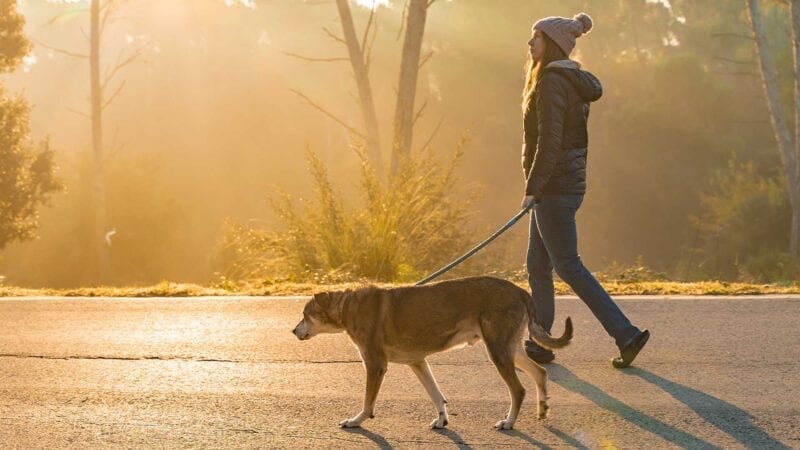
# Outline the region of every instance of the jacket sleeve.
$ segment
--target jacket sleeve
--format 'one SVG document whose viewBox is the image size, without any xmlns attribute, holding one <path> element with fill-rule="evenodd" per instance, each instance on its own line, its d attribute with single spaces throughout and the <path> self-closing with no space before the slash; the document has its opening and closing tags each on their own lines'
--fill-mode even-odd
<svg viewBox="0 0 800 450">
<path fill-rule="evenodd" d="M 565 117 L 567 106 L 567 93 L 561 76 L 553 73 L 545 73 L 540 81 L 535 100 L 535 104 L 538 121 L 538 135 L 536 149 L 531 170 L 526 183 L 526 194 L 539 198 L 543 195 L 543 191 L 553 172 L 561 149 Z"/>
<path fill-rule="evenodd" d="M 521 155 L 521 159 L 523 171 L 523 178 L 527 181 L 532 165 L 538 138 L 538 126 L 536 116 L 536 110 L 531 101 L 531 103 L 523 115 L 523 142 Z"/>
</svg>

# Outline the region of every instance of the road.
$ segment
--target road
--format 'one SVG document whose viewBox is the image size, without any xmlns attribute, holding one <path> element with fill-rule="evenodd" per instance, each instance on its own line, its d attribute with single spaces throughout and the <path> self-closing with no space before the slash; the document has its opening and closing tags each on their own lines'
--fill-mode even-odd
<svg viewBox="0 0 800 450">
<path fill-rule="evenodd" d="M 446 432 L 426 428 L 436 413 L 421 385 L 407 367 L 391 364 L 377 403 L 376 417 L 354 432 L 338 429 L 338 422 L 357 413 L 362 402 L 364 375 L 357 353 L 344 335 L 326 335 L 300 343 L 290 332 L 298 320 L 305 298 L 164 298 L 122 299 L 50 298 L 0 299 L 0 448 L 108 447 L 363 448 L 499 447 L 590 448 L 800 448 L 800 296 L 765 296 L 757 297 L 617 297 L 634 323 L 652 330 L 651 340 L 632 368 L 616 371 L 608 362 L 617 350 L 585 306 L 575 297 L 558 297 L 555 335 L 567 314 L 573 317 L 577 333 L 572 345 L 557 354 L 557 364 L 547 365 L 550 375 L 551 417 L 536 421 L 533 382 L 522 376 L 529 393 L 515 431 L 497 432 L 491 426 L 505 415 L 508 405 L 507 390 L 480 345 L 440 354 L 431 359 L 432 369 L 449 401 L 451 420 Z"/>
</svg>

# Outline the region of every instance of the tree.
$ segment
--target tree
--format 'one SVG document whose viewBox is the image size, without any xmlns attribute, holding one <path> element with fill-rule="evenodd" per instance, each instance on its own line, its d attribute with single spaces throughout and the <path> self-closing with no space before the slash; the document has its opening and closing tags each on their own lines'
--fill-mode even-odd
<svg viewBox="0 0 800 450">
<path fill-rule="evenodd" d="M 101 73 L 101 45 L 106 27 L 114 15 L 127 0 L 89 0 L 89 13 L 90 31 L 88 36 L 89 46 L 89 53 L 79 53 L 51 47 L 43 44 L 46 48 L 74 57 L 88 60 L 90 76 L 90 114 L 82 114 L 91 120 L 92 149 L 92 208 L 93 213 L 91 241 L 94 257 L 95 280 L 102 283 L 111 280 L 111 261 L 110 238 L 113 233 L 108 226 L 106 195 L 105 165 L 107 157 L 104 146 L 103 133 L 103 113 L 123 90 L 125 85 L 124 81 L 119 83 L 109 96 L 108 89 L 123 68 L 137 61 L 145 48 L 141 46 L 129 52 L 118 55 L 116 63 L 108 68 L 104 77 Z"/>
<path fill-rule="evenodd" d="M 433 4 L 435 0 L 408 0 L 405 29 L 405 35 L 401 59 L 395 114 L 393 126 L 394 131 L 391 172 L 395 173 L 399 164 L 398 159 L 410 153 L 413 137 L 413 127 L 417 117 L 414 112 L 418 73 L 421 65 L 425 63 L 432 54 L 428 54 L 420 64 L 422 39 L 424 34 L 428 8 Z"/>
<path fill-rule="evenodd" d="M 46 141 L 40 144 L 38 149 L 30 144 L 29 112 L 30 108 L 22 96 L 9 97 L 0 86 L 0 250 L 12 242 L 33 239 L 38 225 L 37 207 L 46 203 L 50 196 L 61 189 L 61 185 L 55 174 L 54 156 Z M 13 0 L 0 0 L 0 29 L 5 30 L 0 35 L 0 74 L 14 71 L 30 49 L 30 43 L 23 34 L 24 20 L 17 10 L 17 2 Z"/>
<path fill-rule="evenodd" d="M 377 26 L 376 12 L 377 4 L 373 4 L 360 42 L 356 32 L 348 0 L 336 0 L 337 9 L 342 26 L 342 37 L 323 27 L 323 31 L 330 37 L 347 48 L 349 58 L 324 58 L 310 57 L 286 52 L 287 55 L 314 62 L 350 61 L 358 90 L 365 131 L 361 132 L 314 102 L 300 91 L 292 90 L 303 98 L 307 103 L 325 114 L 365 141 L 368 155 L 378 174 L 382 174 L 382 157 L 376 110 L 369 77 L 370 55 Z M 393 126 L 393 133 L 390 174 L 396 173 L 401 158 L 410 152 L 413 138 L 413 128 L 423 111 L 425 105 L 415 112 L 415 102 L 418 74 L 421 67 L 433 54 L 421 55 L 421 46 L 424 33 L 428 8 L 437 0 L 406 0 L 404 11 L 404 25 L 405 35 L 402 49 Z"/>
<path fill-rule="evenodd" d="M 790 0 L 791 39 L 792 47 L 794 93 L 790 108 L 794 113 L 795 128 L 793 137 L 780 99 L 780 89 L 778 84 L 777 73 L 770 50 L 766 42 L 766 36 L 762 21 L 759 0 L 746 0 L 747 8 L 765 94 L 773 130 L 777 144 L 786 181 L 787 191 L 792 212 L 789 245 L 789 252 L 796 261 L 800 262 L 800 0 Z"/>
</svg>

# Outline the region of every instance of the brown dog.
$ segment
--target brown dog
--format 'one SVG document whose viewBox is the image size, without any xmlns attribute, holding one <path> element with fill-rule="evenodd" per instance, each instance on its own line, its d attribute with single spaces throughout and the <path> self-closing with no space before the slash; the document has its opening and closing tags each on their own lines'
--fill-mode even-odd
<svg viewBox="0 0 800 450">
<path fill-rule="evenodd" d="M 436 406 L 439 415 L 430 425 L 434 428 L 442 428 L 448 424 L 446 402 L 425 359 L 428 355 L 483 340 L 489 357 L 508 386 L 511 404 L 507 417 L 494 425 L 499 429 L 511 429 L 516 421 L 525 392 L 514 367 L 522 369 L 536 382 L 539 419 L 547 416 L 546 370 L 528 358 L 521 343 L 526 332 L 542 346 L 553 349 L 566 346 L 572 338 L 571 318 L 566 318 L 565 333 L 559 338 L 553 338 L 533 321 L 533 306 L 530 293 L 507 280 L 485 276 L 442 281 L 423 286 L 406 286 L 387 289 L 371 286 L 340 292 L 316 293 L 305 306 L 302 319 L 292 332 L 302 341 L 317 334 L 345 332 L 358 349 L 367 372 L 366 394 L 362 410 L 354 417 L 340 422 L 341 427 L 358 427 L 365 419 L 373 417 L 374 404 L 389 362 L 407 364 L 420 380 Z"/>
</svg>

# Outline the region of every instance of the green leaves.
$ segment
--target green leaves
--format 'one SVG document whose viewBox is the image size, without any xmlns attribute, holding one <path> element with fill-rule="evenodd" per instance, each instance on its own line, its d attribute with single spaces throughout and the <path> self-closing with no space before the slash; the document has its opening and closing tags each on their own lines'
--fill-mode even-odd
<svg viewBox="0 0 800 450">
<path fill-rule="evenodd" d="M 28 121 L 29 108 L 23 97 L 8 98 L 0 88 L 0 250 L 12 242 L 33 239 L 38 225 L 37 208 L 47 202 L 50 195 L 62 189 L 61 181 L 55 175 L 54 155 L 47 141 L 42 142 L 38 148 L 34 148 L 30 142 Z"/>
</svg>

